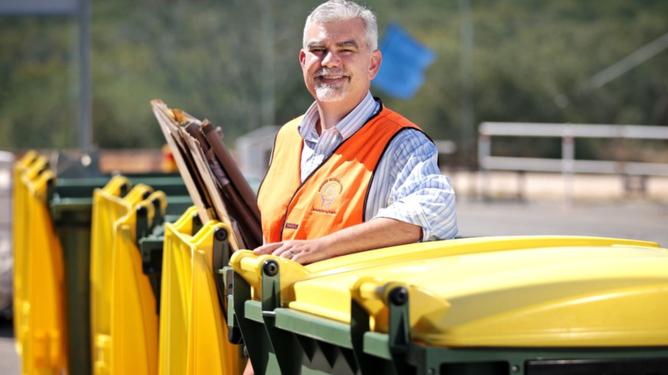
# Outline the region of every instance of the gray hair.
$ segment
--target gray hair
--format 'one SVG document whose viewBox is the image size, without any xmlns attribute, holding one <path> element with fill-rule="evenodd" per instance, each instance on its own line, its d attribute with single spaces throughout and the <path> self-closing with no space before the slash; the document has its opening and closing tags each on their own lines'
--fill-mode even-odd
<svg viewBox="0 0 668 375">
<path fill-rule="evenodd" d="M 352 1 L 344 0 L 329 0 L 316 7 L 309 15 L 306 19 L 303 37 L 303 47 L 306 48 L 306 33 L 309 26 L 314 23 L 325 23 L 335 21 L 347 20 L 357 18 L 361 19 L 365 25 L 366 42 L 371 51 L 378 49 L 378 36 L 377 21 L 375 15 L 367 8 Z"/>
</svg>

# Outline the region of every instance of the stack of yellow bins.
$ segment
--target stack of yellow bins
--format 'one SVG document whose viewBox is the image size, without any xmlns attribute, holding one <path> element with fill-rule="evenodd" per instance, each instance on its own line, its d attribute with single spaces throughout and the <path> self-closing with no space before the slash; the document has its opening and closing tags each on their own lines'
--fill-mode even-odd
<svg viewBox="0 0 668 375">
<path fill-rule="evenodd" d="M 56 178 L 51 171 L 47 169 L 47 161 L 32 151 L 17 162 L 15 171 L 14 204 L 14 257 L 15 263 L 14 290 L 15 327 L 17 347 L 21 360 L 23 374 L 57 374 L 67 372 L 63 290 L 63 264 L 62 251 L 49 214 L 47 198 L 48 185 Z"/>
<path fill-rule="evenodd" d="M 154 216 L 153 201 L 157 199 L 161 201 L 160 207 L 164 209 L 166 202 L 164 195 L 160 192 L 152 193 L 152 188 L 141 184 L 137 185 L 124 197 L 120 197 L 121 187 L 127 182 L 122 178 L 114 178 L 103 188 L 95 191 L 93 201 L 93 215 L 91 253 L 91 311 L 93 368 L 95 374 L 123 374 L 127 373 L 140 374 L 157 374 L 157 341 L 158 319 L 156 308 L 156 300 L 147 277 L 142 273 L 141 258 L 136 243 L 136 230 L 137 208 L 142 207 L 148 210 L 150 219 Z"/>
<path fill-rule="evenodd" d="M 175 224 L 165 223 L 165 237 L 163 257 L 162 294 L 161 300 L 159 374 L 238 374 L 240 368 L 239 347 L 231 344 L 227 341 L 227 327 L 224 322 L 214 279 L 212 263 L 214 236 L 218 230 L 228 230 L 223 224 L 211 221 L 192 236 L 193 222 L 196 212 L 194 207 L 185 212 Z"/>
</svg>

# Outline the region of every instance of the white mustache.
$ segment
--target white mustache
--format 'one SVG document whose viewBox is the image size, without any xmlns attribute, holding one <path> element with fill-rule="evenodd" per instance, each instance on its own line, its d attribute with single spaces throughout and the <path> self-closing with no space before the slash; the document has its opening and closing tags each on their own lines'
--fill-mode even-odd
<svg viewBox="0 0 668 375">
<path fill-rule="evenodd" d="M 316 78 L 319 78 L 327 76 L 347 76 L 347 75 L 344 71 L 340 70 L 336 70 L 325 68 L 321 68 L 323 69 L 318 70 L 315 75 Z"/>
</svg>

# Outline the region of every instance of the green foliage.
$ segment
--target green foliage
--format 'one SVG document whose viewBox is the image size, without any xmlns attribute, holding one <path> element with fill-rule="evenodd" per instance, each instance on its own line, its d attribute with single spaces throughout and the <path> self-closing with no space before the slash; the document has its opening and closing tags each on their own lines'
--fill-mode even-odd
<svg viewBox="0 0 668 375">
<path fill-rule="evenodd" d="M 72 23 L 63 18 L 41 19 L 20 19 L 0 17 L 0 147 L 49 147 L 55 142 L 62 146 L 73 146 L 71 139 L 74 133 L 71 126 L 74 122 L 76 109 L 71 81 L 76 76 L 72 66 L 73 54 L 70 49 L 52 49 L 52 45 L 66 45 L 70 42 L 73 31 Z"/>
<path fill-rule="evenodd" d="M 303 85 L 297 58 L 305 15 L 319 2 L 312 0 L 273 1 L 263 0 L 184 0 L 93 1 L 92 52 L 94 142 L 102 148 L 152 147 L 163 142 L 148 103 L 153 97 L 223 125 L 228 141 L 263 124 L 261 112 L 264 88 L 273 87 L 276 124 L 301 114 L 312 101 Z M 584 85 L 593 75 L 668 31 L 668 2 L 662 0 L 554 1 L 517 0 L 471 0 L 474 31 L 472 102 L 476 121 L 505 121 L 668 124 L 668 50 L 602 87 L 591 90 Z M 75 20 L 64 17 L 46 18 L 24 17 L 0 17 L 0 148 L 75 147 L 78 116 L 77 32 Z M 461 10 L 458 1 L 426 0 L 367 0 L 367 4 L 378 14 L 381 35 L 388 22 L 397 22 L 437 53 L 437 61 L 427 70 L 425 83 L 413 100 L 399 101 L 374 91 L 386 103 L 420 124 L 435 138 L 461 139 L 476 132 L 462 127 L 464 82 L 462 78 Z M 266 32 L 263 15 L 271 15 L 271 33 Z"/>
</svg>

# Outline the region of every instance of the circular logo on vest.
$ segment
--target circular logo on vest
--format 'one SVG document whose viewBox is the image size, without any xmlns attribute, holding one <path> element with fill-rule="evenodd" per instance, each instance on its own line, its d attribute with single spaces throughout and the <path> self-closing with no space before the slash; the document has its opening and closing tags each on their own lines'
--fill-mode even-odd
<svg viewBox="0 0 668 375">
<path fill-rule="evenodd" d="M 327 209 L 331 206 L 342 191 L 342 186 L 339 180 L 334 178 L 330 178 L 323 183 L 320 188 L 319 191 L 321 201 L 321 205 L 323 209 Z"/>
</svg>

